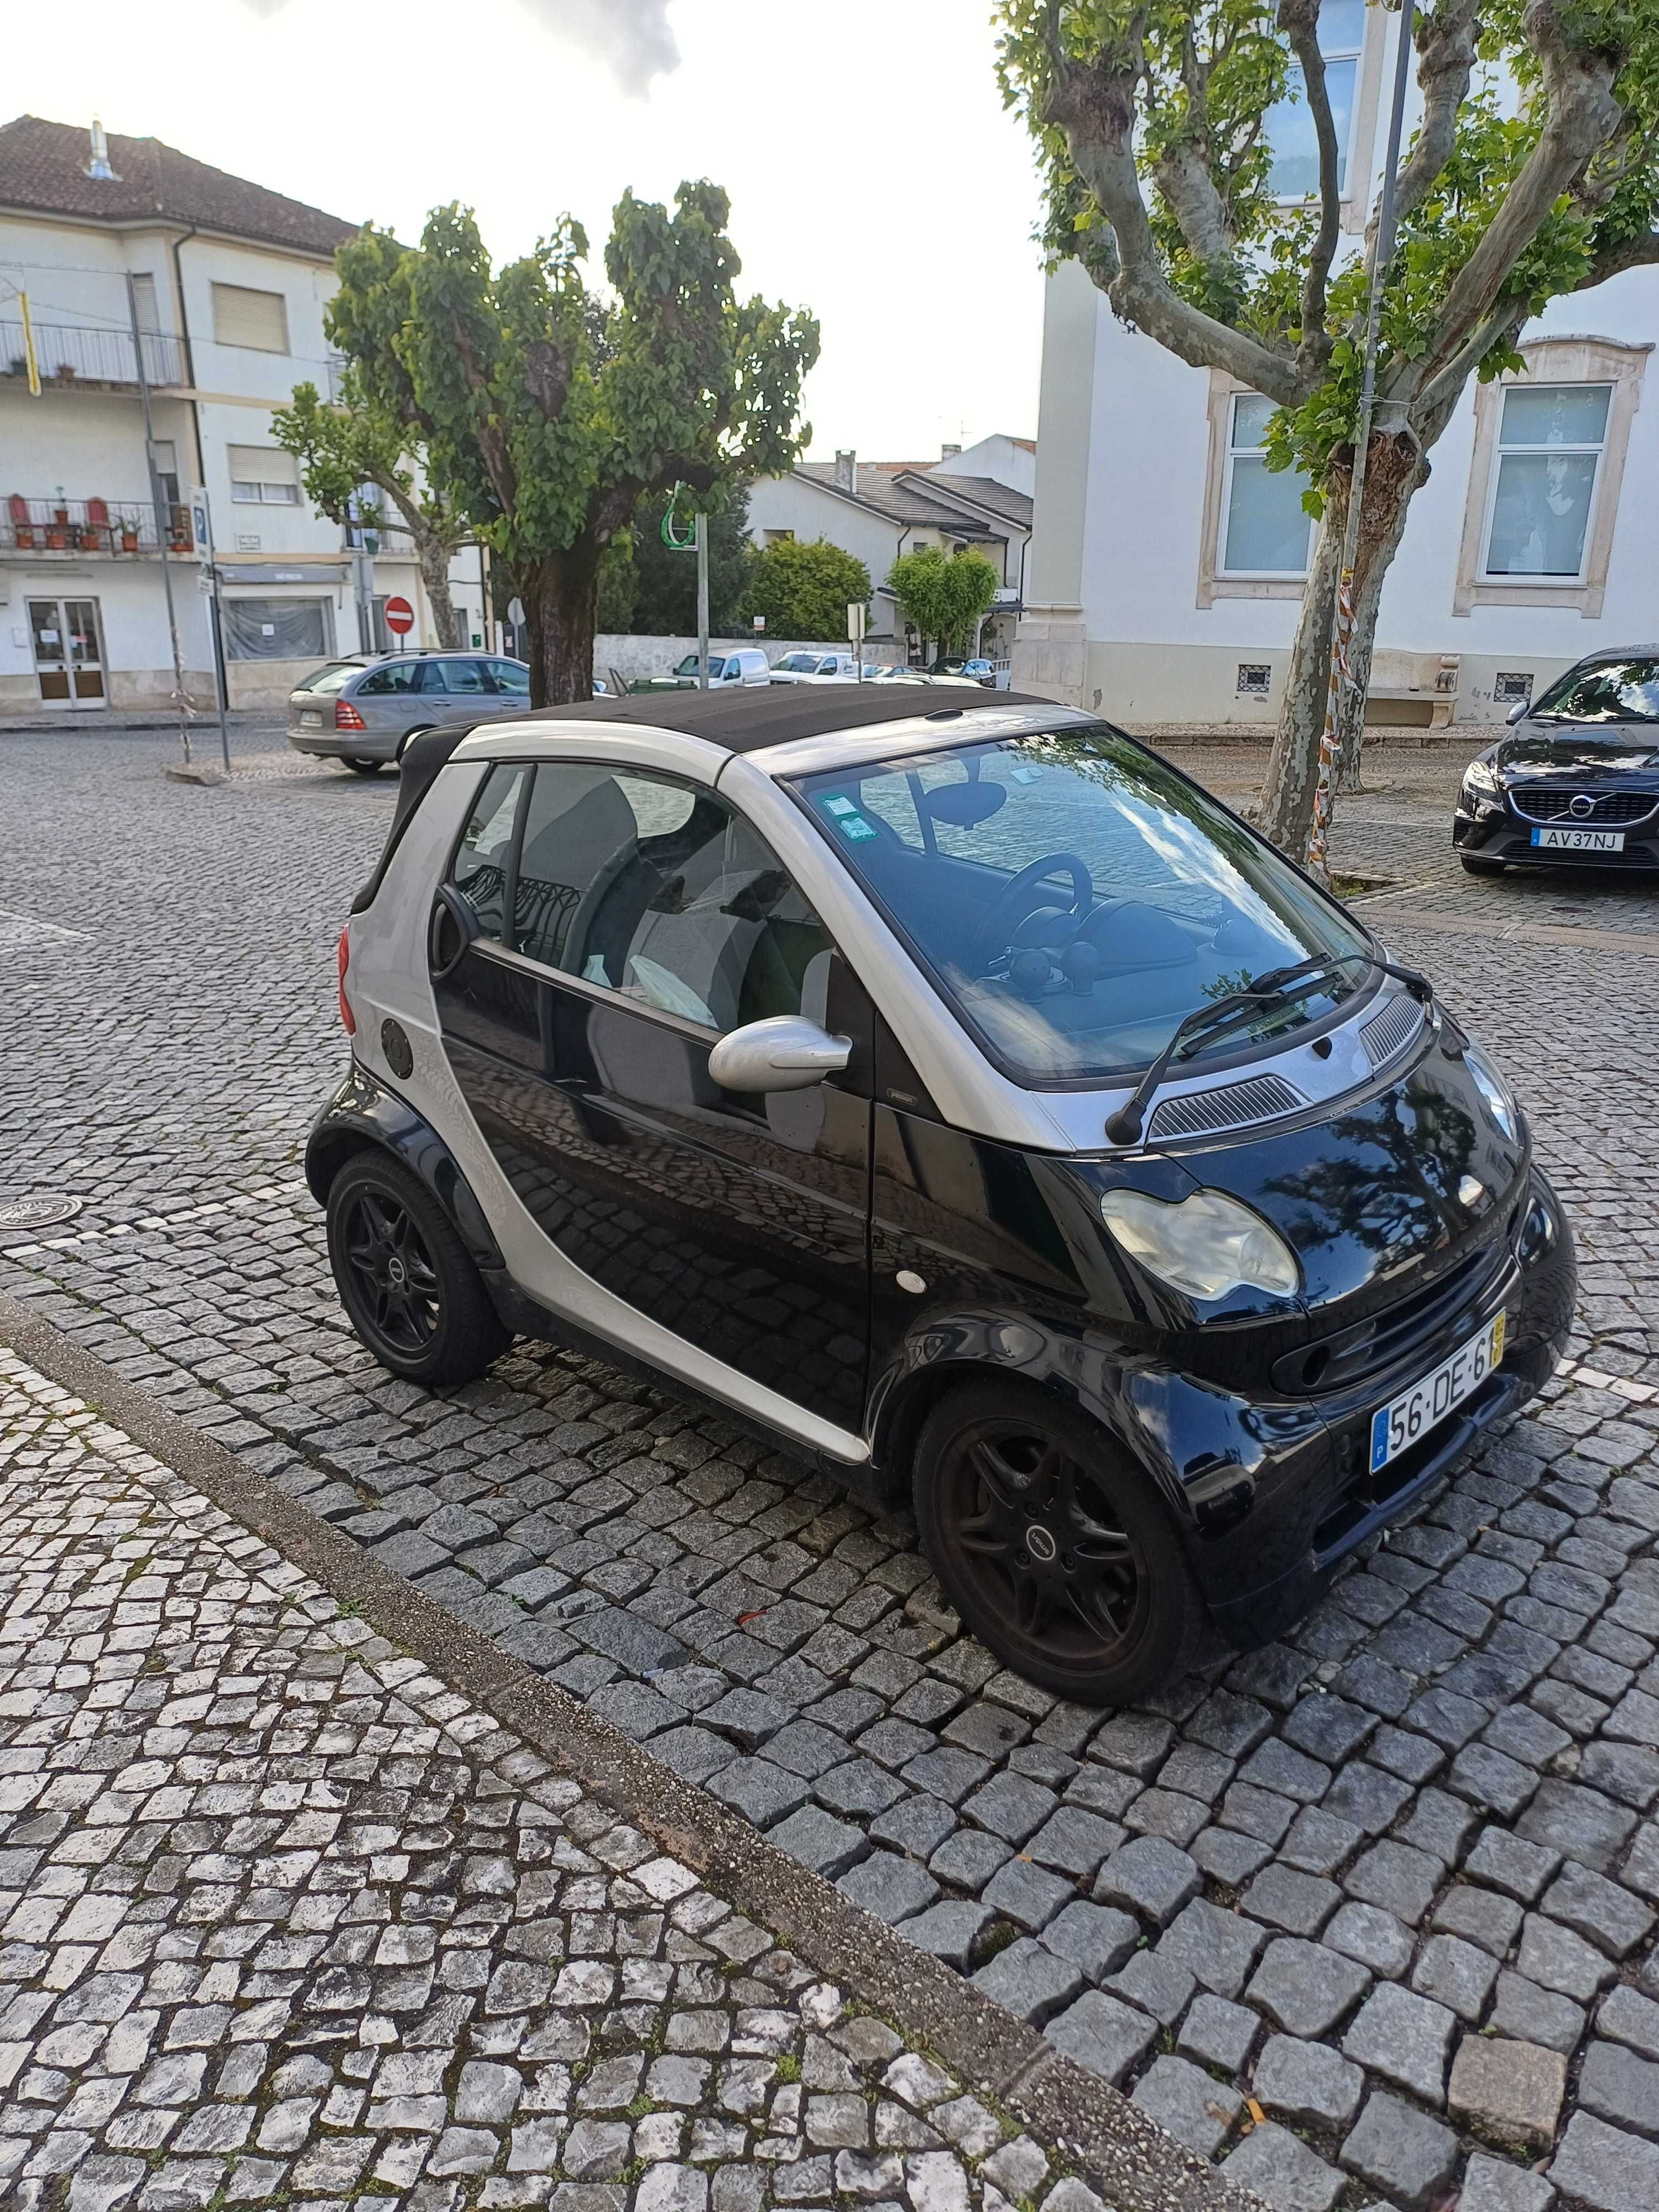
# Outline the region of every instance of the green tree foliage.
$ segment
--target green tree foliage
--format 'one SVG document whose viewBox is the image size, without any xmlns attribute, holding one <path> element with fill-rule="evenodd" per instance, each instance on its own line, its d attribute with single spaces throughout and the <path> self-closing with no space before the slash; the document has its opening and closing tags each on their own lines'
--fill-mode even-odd
<svg viewBox="0 0 1659 2212">
<path fill-rule="evenodd" d="M 642 501 L 629 530 L 619 536 L 600 571 L 598 628 L 649 635 L 695 635 L 696 625 L 696 562 L 694 553 L 666 544 L 660 526 L 669 501 L 657 497 Z M 748 539 L 747 486 L 733 487 L 732 502 L 708 518 L 709 562 L 709 615 L 711 635 L 730 638 L 746 627 L 744 602 L 756 551 Z"/>
<path fill-rule="evenodd" d="M 966 653 L 975 641 L 976 626 L 991 605 L 1000 581 L 995 565 L 985 555 L 969 549 L 946 557 L 941 549 L 929 546 L 904 556 L 895 563 L 887 582 L 904 617 L 922 640 L 924 660 L 930 658 L 929 645 L 938 655 Z"/>
<path fill-rule="evenodd" d="M 465 522 L 427 480 L 417 465 L 418 431 L 413 420 L 368 396 L 356 372 L 347 369 L 340 404 L 325 404 L 309 380 L 295 386 L 291 407 L 275 410 L 271 434 L 300 461 L 303 487 L 316 509 L 341 526 L 356 518 L 373 525 L 384 520 L 384 510 L 367 507 L 360 495 L 367 485 L 384 494 L 410 533 L 441 646 L 455 650 L 461 643 L 450 596 L 448 563 L 467 535 Z"/>
<path fill-rule="evenodd" d="M 848 605 L 869 599 L 872 581 L 864 562 L 822 538 L 815 540 L 777 539 L 759 550 L 754 557 L 742 610 L 744 617 L 764 616 L 768 636 L 829 642 L 846 641 Z"/>
<path fill-rule="evenodd" d="M 1123 320 L 1190 364 L 1223 370 L 1279 404 L 1267 441 L 1271 464 L 1305 469 L 1320 522 L 1262 818 L 1288 850 L 1305 852 L 1358 415 L 1367 268 L 1359 252 L 1342 253 L 1340 154 L 1319 46 L 1319 0 L 999 0 L 1000 84 L 1034 134 L 1046 189 L 1046 242 L 1052 257 L 1077 257 Z M 1343 701 L 1345 751 L 1357 755 L 1378 598 L 1412 497 L 1469 380 L 1519 368 L 1518 337 L 1547 302 L 1659 258 L 1659 0 L 1424 0 L 1413 30 L 1421 118 L 1397 173 L 1398 242 L 1382 301 L 1376 421 L 1368 454 L 1354 589 L 1353 686 Z M 1286 209 L 1272 190 L 1268 113 L 1285 96 L 1305 103 L 1318 149 L 1319 187 L 1302 206 Z"/>
<path fill-rule="evenodd" d="M 453 205 L 434 211 L 416 250 L 368 228 L 336 255 L 341 286 L 329 308 L 329 331 L 373 395 L 408 409 L 421 428 L 429 478 L 493 550 L 526 611 L 532 697 L 540 704 L 587 698 L 601 564 L 643 501 L 683 482 L 705 512 L 721 514 L 753 475 L 787 470 L 807 434 L 799 417 L 800 383 L 818 354 L 818 330 L 809 314 L 736 294 L 740 264 L 726 234 L 730 206 L 725 191 L 705 181 L 681 185 L 673 210 L 623 194 L 605 254 L 608 294 L 591 292 L 583 272 L 588 240 L 568 216 L 529 256 L 494 270 L 471 213 Z"/>
</svg>

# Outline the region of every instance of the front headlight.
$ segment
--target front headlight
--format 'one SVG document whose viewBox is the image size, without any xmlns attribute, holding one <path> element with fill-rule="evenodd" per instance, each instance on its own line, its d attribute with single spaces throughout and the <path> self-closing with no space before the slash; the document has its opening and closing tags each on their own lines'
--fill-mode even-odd
<svg viewBox="0 0 1659 2212">
<path fill-rule="evenodd" d="M 1521 1124 L 1520 1109 L 1506 1083 L 1476 1047 L 1472 1045 L 1466 1048 L 1463 1058 L 1497 1127 L 1511 1144 L 1519 1142 Z"/>
<path fill-rule="evenodd" d="M 1285 1296 L 1296 1291 L 1300 1274 L 1296 1258 L 1275 1230 L 1255 1211 L 1224 1194 L 1205 1189 L 1174 1205 L 1127 1190 L 1109 1191 L 1099 1201 L 1102 1218 L 1124 1250 L 1173 1287 L 1193 1296 L 1213 1301 L 1246 1285 Z"/>
<path fill-rule="evenodd" d="M 1501 789 L 1500 779 L 1493 763 L 1479 757 L 1468 765 L 1462 780 L 1462 789 L 1485 796 L 1497 796 Z"/>
</svg>

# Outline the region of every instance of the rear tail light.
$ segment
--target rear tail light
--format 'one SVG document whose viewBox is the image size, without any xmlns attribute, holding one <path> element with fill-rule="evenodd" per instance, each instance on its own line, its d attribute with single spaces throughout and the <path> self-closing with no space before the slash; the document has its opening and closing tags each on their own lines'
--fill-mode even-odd
<svg viewBox="0 0 1659 2212">
<path fill-rule="evenodd" d="M 356 732 L 366 731 L 367 726 L 360 713 L 351 702 L 343 699 L 337 700 L 335 710 L 335 724 L 337 730 Z"/>
<path fill-rule="evenodd" d="M 348 1034 L 355 1036 L 356 1026 L 355 1017 L 346 994 L 346 985 L 349 960 L 349 925 L 342 929 L 337 945 L 337 996 L 340 1018 Z"/>
</svg>

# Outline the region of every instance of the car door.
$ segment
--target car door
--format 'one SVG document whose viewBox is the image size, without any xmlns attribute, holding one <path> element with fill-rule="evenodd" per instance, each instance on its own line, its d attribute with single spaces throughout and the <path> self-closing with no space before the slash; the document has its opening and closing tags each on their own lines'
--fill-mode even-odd
<svg viewBox="0 0 1659 2212">
<path fill-rule="evenodd" d="M 442 684 L 445 695 L 443 719 L 453 723 L 474 722 L 512 711 L 512 702 L 498 694 L 486 662 L 482 659 L 447 656 L 427 664 L 428 672 Z"/>
<path fill-rule="evenodd" d="M 350 696 L 370 733 L 394 739 L 423 718 L 413 710 L 423 703 L 414 696 L 418 691 L 423 665 L 412 658 L 384 661 L 373 666 L 357 682 Z M 427 715 L 426 720 L 440 719 L 435 715 Z"/>
<path fill-rule="evenodd" d="M 805 898 L 743 817 L 707 789 L 612 762 L 497 765 L 488 778 L 457 853 L 447 894 L 466 901 L 480 933 L 452 964 L 453 935 L 439 929 L 434 992 L 446 1048 L 458 1083 L 504 1175 L 540 1229 L 566 1259 L 633 1309 L 744 1376 L 848 1431 L 862 1430 L 868 1336 L 869 1003 Z M 848 1070 L 809 1090 L 741 1095 L 723 1091 L 709 1074 L 709 1051 L 723 1033 L 767 1015 L 803 1012 L 856 1042 Z"/>
</svg>

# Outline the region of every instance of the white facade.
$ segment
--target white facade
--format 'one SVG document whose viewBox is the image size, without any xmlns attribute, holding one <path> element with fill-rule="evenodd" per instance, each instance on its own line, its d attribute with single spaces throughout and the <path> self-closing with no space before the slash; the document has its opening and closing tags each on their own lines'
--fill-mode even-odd
<svg viewBox="0 0 1659 2212">
<path fill-rule="evenodd" d="M 271 246 L 188 223 L 0 208 L 0 712 L 164 707 L 175 688 L 160 549 L 166 544 L 188 690 L 200 708 L 215 694 L 209 605 L 191 526 L 191 489 L 206 486 L 218 565 L 230 705 L 270 707 L 284 700 L 295 676 L 327 655 L 374 644 L 360 634 L 351 556 L 341 528 L 309 508 L 292 460 L 271 439 L 270 415 L 303 380 L 328 391 L 331 366 L 322 314 L 336 280 L 328 252 Z M 395 550 L 374 561 L 372 595 L 405 597 L 416 613 L 409 643 L 436 641 L 415 562 Z M 161 483 L 161 508 L 154 506 L 128 306 L 127 276 L 134 276 Z M 20 295 L 27 297 L 42 391 L 30 395 Z"/>
<path fill-rule="evenodd" d="M 885 581 L 898 557 L 933 546 L 947 552 L 969 545 L 994 560 L 1003 587 L 987 627 L 986 651 L 1007 651 L 995 635 L 1000 623 L 1011 629 L 1020 602 L 1031 529 L 1030 504 L 1036 483 L 1036 454 L 1031 441 L 995 434 L 964 448 L 950 448 L 935 462 L 915 465 L 861 462 L 854 453 L 841 453 L 834 465 L 803 464 L 784 476 L 758 480 L 750 490 L 748 512 L 751 540 L 762 546 L 781 537 L 811 541 L 822 538 L 862 561 L 872 579 L 871 635 L 886 637 L 903 632 Z"/>
<path fill-rule="evenodd" d="M 1068 262 L 1049 279 L 1046 300 L 1036 502 L 1025 608 L 1014 651 L 1013 683 L 1142 724 L 1276 720 L 1302 593 L 1297 480 L 1267 477 L 1252 446 L 1267 408 L 1218 374 L 1191 368 L 1118 320 L 1080 266 Z M 1644 380 L 1659 325 L 1659 270 L 1638 270 L 1551 307 L 1522 336 L 1529 374 L 1468 392 L 1437 447 L 1382 591 L 1371 696 L 1374 720 L 1501 720 L 1511 703 L 1589 653 L 1659 636 L 1659 405 L 1642 406 Z M 1351 157 L 1367 168 L 1397 15 L 1366 8 Z M 1358 251 L 1366 200 L 1348 200 L 1341 253 Z"/>
</svg>

